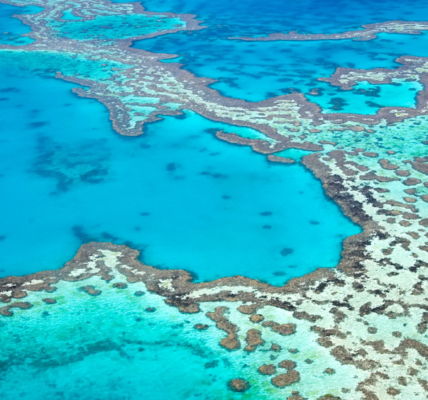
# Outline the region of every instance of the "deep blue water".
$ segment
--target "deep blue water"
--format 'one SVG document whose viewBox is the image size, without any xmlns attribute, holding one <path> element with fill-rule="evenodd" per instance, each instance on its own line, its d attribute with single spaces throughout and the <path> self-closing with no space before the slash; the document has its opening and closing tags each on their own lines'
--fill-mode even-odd
<svg viewBox="0 0 428 400">
<path fill-rule="evenodd" d="M 199 31 L 162 36 L 136 43 L 135 47 L 158 53 L 176 54 L 181 57 L 177 60 L 187 69 L 199 76 L 210 77 L 219 81 L 211 86 L 226 96 L 241 98 L 251 101 L 258 101 L 295 91 L 307 94 L 314 88 L 320 89 L 320 96 L 307 96 L 329 112 L 354 112 L 373 115 L 381 106 L 387 105 L 388 94 L 382 95 L 380 86 L 371 86 L 371 94 L 363 95 L 357 91 L 348 93 L 316 79 L 329 76 L 339 67 L 345 67 L 369 69 L 381 67 L 394 68 L 399 65 L 393 60 L 402 55 L 428 56 L 428 35 L 398 35 L 380 34 L 378 39 L 366 42 L 356 42 L 351 40 L 302 42 L 248 42 L 228 40 L 229 37 L 265 35 L 272 32 L 293 31 L 318 33 L 339 32 L 358 28 L 363 24 L 393 20 L 428 20 L 428 5 L 423 1 L 402 2 L 392 5 L 385 2 L 337 1 L 322 1 L 287 2 L 276 0 L 262 2 L 250 1 L 232 3 L 224 1 L 212 2 L 166 0 L 162 2 L 148 0 L 142 3 L 147 9 L 157 11 L 191 12 L 197 15 L 209 28 Z M 395 106 L 409 106 L 408 102 L 400 96 L 395 98 Z M 414 90 L 401 88 L 404 97 L 414 97 Z M 348 107 L 351 95 L 351 103 L 361 103 L 354 109 Z M 389 92 L 395 88 L 389 86 L 385 91 Z"/>
<path fill-rule="evenodd" d="M 378 68 L 396 68 L 399 64 L 393 61 L 402 54 L 411 55 L 428 56 L 428 35 L 380 35 L 377 40 L 357 42 L 351 40 L 337 41 L 287 42 L 254 42 L 234 41 L 212 36 L 213 31 L 203 30 L 190 35 L 183 33 L 168 35 L 137 42 L 134 46 L 153 52 L 181 55 L 179 62 L 196 75 L 213 78 L 219 81 L 211 86 L 226 96 L 245 99 L 249 101 L 258 101 L 295 91 L 307 94 L 313 89 L 321 89 L 321 96 L 307 96 L 311 100 L 328 109 L 328 102 L 337 97 L 349 97 L 349 92 L 345 92 L 325 82 L 317 81 L 321 77 L 329 77 L 339 67 L 347 67 L 367 69 Z M 382 103 L 382 96 L 359 95 L 354 92 L 352 97 L 358 102 L 363 96 L 367 102 Z M 373 91 L 379 90 L 380 86 L 370 85 Z M 397 97 L 395 105 L 399 107 L 401 99 Z M 375 111 L 380 107 L 370 107 Z"/>
<path fill-rule="evenodd" d="M 213 131 L 229 128 L 189 112 L 184 119 L 171 117 L 148 126 L 146 134 L 136 138 L 128 138 L 117 135 L 110 126 L 106 109 L 96 101 L 78 98 L 69 91 L 73 85 L 57 80 L 28 75 L 9 75 L 3 70 L 0 88 L 2 95 L 0 166 L 2 201 L 0 212 L 1 227 L 2 275 L 21 274 L 59 267 L 72 257 L 81 244 L 93 240 L 128 244 L 143 251 L 143 259 L 148 263 L 167 268 L 185 268 L 195 273 L 200 281 L 239 274 L 280 284 L 292 277 L 300 276 L 319 267 L 333 267 L 338 263 L 343 238 L 360 232 L 324 194 L 320 183 L 301 165 L 287 166 L 269 163 L 264 156 L 252 152 L 250 148 L 231 145 L 214 138 Z"/>
<path fill-rule="evenodd" d="M 38 7 L 31 6 L 23 7 L 18 7 L 6 4 L 0 4 L 0 44 L 4 44 L 20 46 L 31 43 L 35 40 L 21 35 L 30 32 L 31 30 L 28 26 L 24 24 L 18 19 L 13 17 L 13 15 L 36 13 L 42 10 Z"/>
<path fill-rule="evenodd" d="M 283 31 L 298 31 L 304 33 L 332 33 L 343 30 L 359 29 L 360 25 L 395 20 L 414 20 L 419 21 L 428 19 L 428 3 L 422 0 L 406 0 L 398 2 L 393 2 L 386 0 L 375 1 L 367 0 L 303 0 L 299 1 L 279 0 L 248 0 L 237 2 L 231 2 L 227 0 L 220 0 L 213 2 L 202 0 L 145 0 L 140 1 L 147 10 L 161 12 L 171 11 L 177 13 L 190 13 L 195 14 L 208 25 L 216 28 L 216 36 L 230 36 L 241 35 L 254 36 Z M 126 2 L 126 0 L 112 0 L 117 3 Z"/>
</svg>

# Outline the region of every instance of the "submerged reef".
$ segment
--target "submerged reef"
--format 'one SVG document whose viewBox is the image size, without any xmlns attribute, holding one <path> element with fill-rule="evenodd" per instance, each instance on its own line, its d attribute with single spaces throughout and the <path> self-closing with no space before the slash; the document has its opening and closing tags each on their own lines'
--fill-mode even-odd
<svg viewBox="0 0 428 400">
<path fill-rule="evenodd" d="M 299 34 L 298 32 L 280 33 L 274 33 L 264 37 L 231 37 L 230 40 L 259 41 L 304 41 L 327 40 L 337 40 L 352 39 L 358 41 L 366 41 L 376 39 L 378 33 L 420 34 L 423 31 L 428 30 L 428 23 L 423 21 L 388 21 L 386 22 L 363 25 L 362 29 L 349 31 L 343 33 L 321 34 Z"/>
<path fill-rule="evenodd" d="M 197 77 L 181 68 L 180 64 L 159 62 L 176 55 L 151 53 L 130 47 L 135 40 L 182 31 L 192 31 L 204 28 L 190 15 L 161 14 L 145 12 L 138 3 L 113 4 L 105 0 L 99 0 L 83 10 L 80 1 L 74 3 L 73 13 L 82 19 L 76 20 L 62 20 L 61 15 L 71 7 L 68 3 L 37 0 L 8 2 L 15 5 L 36 5 L 44 8 L 40 13 L 17 16 L 25 23 L 32 27 L 32 32 L 25 34 L 35 41 L 27 46 L 0 45 L 0 56 L 16 68 L 34 68 L 42 72 L 84 86 L 74 90 L 79 96 L 95 98 L 107 106 L 115 129 L 121 134 L 129 136 L 141 135 L 144 124 L 158 120 L 160 115 L 178 115 L 182 110 L 189 109 L 213 120 L 256 129 L 270 137 L 269 148 L 274 139 L 277 143 L 274 149 L 265 149 L 269 153 L 291 147 L 302 146 L 311 150 L 319 148 L 318 131 L 363 131 L 379 124 L 400 121 L 413 115 L 427 114 L 425 90 L 420 92 L 416 108 L 396 107 L 383 107 L 374 115 L 364 115 L 340 113 L 323 114 L 319 106 L 307 100 L 305 96 L 296 92 L 256 103 L 224 97 L 206 85 L 213 83 L 212 79 Z M 424 77 L 424 58 L 419 57 L 412 76 L 396 77 L 394 83 L 399 84 L 401 80 L 423 81 Z M 137 23 L 135 15 L 146 15 L 151 18 L 147 28 L 141 21 Z M 34 59 L 30 66 L 25 60 L 29 52 Z M 104 23 L 96 23 L 98 16 L 109 19 Z M 126 35 L 113 34 L 120 28 L 125 29 Z M 416 29 L 422 30 L 421 23 L 415 23 Z M 259 140 L 259 148 L 267 144 Z M 156 15 L 158 22 L 152 20 Z"/>
<path fill-rule="evenodd" d="M 346 90 L 360 80 L 380 84 L 416 81 L 425 85 L 418 95 L 416 108 L 383 107 L 374 115 L 335 113 L 324 114 L 302 94 L 294 93 L 255 103 L 224 97 L 208 86 L 213 80 L 198 77 L 180 68 L 180 64 L 159 62 L 175 55 L 158 55 L 129 47 L 135 40 L 178 31 L 203 29 L 193 16 L 146 12 L 138 3 L 113 4 L 105 0 L 68 2 L 55 0 L 2 0 L 12 5 L 44 7 L 38 14 L 17 16 L 33 30 L 27 35 L 35 41 L 25 46 L 0 45 L 0 55 L 15 68 L 35 68 L 41 73 L 82 85 L 74 90 L 79 96 L 95 98 L 108 107 L 114 128 L 121 135 L 134 136 L 142 134 L 144 124 L 158 120 L 163 115 L 178 115 L 189 109 L 215 121 L 256 129 L 263 134 L 260 139 L 248 139 L 235 134 L 217 132 L 217 138 L 234 144 L 251 146 L 253 150 L 267 155 L 272 162 L 293 162 L 280 154 L 288 148 L 314 151 L 300 161 L 320 179 L 328 196 L 338 203 L 346 215 L 363 228 L 363 233 L 346 239 L 340 265 L 335 269 L 321 269 L 278 288 L 244 277 L 236 276 L 203 283 L 193 283 L 188 272 L 159 270 L 137 261 L 138 252 L 127 247 L 101 243 L 83 245 L 76 257 L 60 270 L 40 272 L 26 277 L 10 277 L 0 280 L 1 315 L 13 319 L 15 314 L 30 315 L 41 306 L 55 308 L 63 297 L 63 285 L 80 285 L 81 292 L 95 301 L 105 295 L 101 285 L 112 284 L 115 290 L 125 290 L 132 285 L 142 282 L 147 290 L 165 298 L 166 303 L 190 315 L 205 312 L 207 319 L 195 323 L 195 332 L 209 332 L 203 324 L 214 324 L 224 335 L 218 342 L 218 348 L 249 355 L 269 353 L 271 358 L 254 361 L 246 374 L 239 371 L 224 384 L 225 392 L 257 396 L 257 382 L 269 385 L 269 398 L 310 399 L 425 399 L 428 391 L 428 310 L 427 306 L 428 276 L 428 136 L 428 58 L 405 56 L 397 60 L 403 65 L 393 70 L 380 69 L 370 70 L 339 69 L 332 77 L 323 79 Z M 372 39 L 377 32 L 414 34 L 426 29 L 426 23 L 389 22 L 367 26 L 362 31 L 322 36 L 326 39 L 357 38 Z M 123 23 L 127 24 L 125 37 L 117 38 L 112 32 Z M 71 6 L 77 20 L 61 18 Z M 136 14 L 149 17 L 147 26 L 137 18 Z"/>
<path fill-rule="evenodd" d="M 337 270 L 325 269 L 291 281 L 281 289 L 243 277 L 226 278 L 206 283 L 192 283 L 190 273 L 178 270 L 160 270 L 137 261 L 138 252 L 127 247 L 95 242 L 82 246 L 75 258 L 59 270 L 39 272 L 25 277 L 11 277 L 0 280 L 0 296 L 4 304 L 0 309 L 0 314 L 5 318 L 2 330 L 5 339 L 14 332 L 14 318 L 27 325 L 41 313 L 56 320 L 71 308 L 83 307 L 82 319 L 92 317 L 87 308 L 98 301 L 102 304 L 119 296 L 135 310 L 145 307 L 146 314 L 164 306 L 158 296 L 164 297 L 167 304 L 177 307 L 194 326 L 194 335 L 213 335 L 213 322 L 223 334 L 214 333 L 218 343 L 205 342 L 222 357 L 228 350 L 236 362 L 245 362 L 246 368 L 231 368 L 223 384 L 223 398 L 228 398 L 227 391 L 246 393 L 251 398 L 281 398 L 298 395 L 308 399 L 321 399 L 333 396 L 343 399 L 385 399 L 400 393 L 400 398 L 423 398 L 426 388 L 428 350 L 427 339 L 426 284 L 427 276 L 423 272 L 424 265 L 419 263 L 419 273 L 407 271 L 405 280 L 383 264 L 379 269 L 371 259 L 369 268 L 363 268 L 364 246 L 369 239 L 363 235 L 356 240 L 359 248 L 344 256 L 349 260 Z M 85 354 L 71 354 L 72 360 L 64 359 L 66 353 L 58 353 L 44 342 L 43 352 L 31 351 L 35 364 L 56 366 L 81 359 Z M 15 355 L 14 362 L 4 363 L 3 371 L 18 366 L 28 350 L 18 343 L 3 341 L 2 357 Z M 61 328 L 57 322 L 49 327 L 52 335 L 61 336 Z M 77 329 L 78 321 L 68 321 L 68 329 Z M 118 346 L 116 339 L 111 336 L 109 350 Z M 146 291 L 156 294 L 147 305 Z M 76 352 L 89 347 L 76 346 Z M 112 308 L 103 306 L 105 315 Z M 28 332 L 20 336 L 27 339 Z M 383 277 L 382 271 L 390 271 Z"/>
</svg>

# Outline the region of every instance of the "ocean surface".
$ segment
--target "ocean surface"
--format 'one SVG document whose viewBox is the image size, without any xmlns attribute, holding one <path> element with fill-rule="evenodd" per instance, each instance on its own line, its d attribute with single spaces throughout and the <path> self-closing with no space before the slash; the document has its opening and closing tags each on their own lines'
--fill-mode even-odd
<svg viewBox="0 0 428 400">
<path fill-rule="evenodd" d="M 241 275 L 279 286 L 322 267 L 338 266 L 344 239 L 361 232 L 325 194 L 319 180 L 299 162 L 309 151 L 290 149 L 278 154 L 298 161 L 291 166 L 272 162 L 248 147 L 233 145 L 215 137 L 218 129 L 252 139 L 264 136 L 258 132 L 211 121 L 191 111 L 147 125 L 140 137 L 121 137 L 112 128 L 107 108 L 95 100 L 80 98 L 71 91 L 76 85 L 56 79 L 47 70 L 61 65 L 64 71 L 78 67 L 82 75 L 97 76 L 108 73 L 96 63 L 85 63 L 59 56 L 43 60 L 28 53 L 13 57 L 4 53 L 0 59 L 0 277 L 60 268 L 75 255 L 81 244 L 96 241 L 124 244 L 141 251 L 140 261 L 164 269 L 186 269 L 197 282 Z M 138 283 L 123 290 L 113 289 L 112 284 L 94 278 L 92 283 L 104 292 L 95 299 L 79 290 L 80 283 L 59 283 L 58 305 L 43 304 L 46 293 L 32 293 L 26 301 L 34 302 L 34 310 L 16 310 L 13 318 L 0 318 L 0 399 L 47 400 L 221 399 L 285 399 L 293 389 L 277 390 L 254 367 L 273 360 L 267 350 L 273 342 L 282 345 L 288 358 L 299 363 L 305 397 L 324 388 L 337 396 L 344 382 L 354 382 L 352 370 L 329 355 L 319 355 L 318 335 L 266 336 L 265 348 L 252 353 L 227 351 L 217 344 L 225 336 L 205 314 L 221 304 L 204 304 L 199 314 L 183 314 Z M 236 36 L 263 36 L 273 32 L 336 33 L 359 28 L 363 24 L 395 20 L 428 20 L 428 2 L 418 1 L 317 1 L 285 2 L 278 0 L 258 1 L 146 0 L 142 6 L 151 11 L 195 14 L 209 28 L 198 31 L 176 33 L 134 43 L 134 47 L 157 53 L 174 54 L 178 57 L 164 62 L 178 62 L 194 74 L 218 80 L 210 86 L 226 96 L 254 102 L 299 90 L 326 112 L 373 114 L 382 106 L 415 107 L 420 84 L 412 81 L 378 86 L 363 81 L 347 92 L 316 79 L 329 76 L 339 67 L 368 68 L 397 68 L 396 58 L 403 55 L 428 56 L 428 35 L 380 34 L 372 41 L 254 42 L 227 40 Z M 0 4 L 0 43 L 22 46 L 33 41 L 24 35 L 31 30 L 12 15 L 38 11 L 35 7 L 21 8 Z M 238 375 L 250 381 L 251 389 L 243 395 L 226 389 L 225 383 Z M 98 23 L 87 23 L 88 32 L 64 30 L 60 34 L 82 40 L 97 38 L 89 30 L 100 30 Z M 248 317 L 235 312 L 234 318 L 242 328 L 241 337 L 249 327 Z M 197 323 L 210 325 L 206 331 L 197 331 L 192 327 Z M 322 372 L 330 366 L 337 370 L 331 377 Z M 76 19 L 68 9 L 62 19 Z M 298 353 L 289 354 L 288 348 L 300 348 Z M 107 33 L 113 38 L 121 28 Z M 308 94 L 317 87 L 319 95 Z M 134 296 L 139 289 L 144 295 Z"/>
<path fill-rule="evenodd" d="M 179 268 L 191 271 L 197 280 L 207 281 L 227 276 L 242 275 L 280 285 L 289 279 L 312 271 L 319 267 L 334 267 L 339 262 L 343 238 L 361 232 L 324 193 L 320 182 L 301 165 L 284 165 L 267 161 L 266 156 L 254 153 L 249 147 L 231 145 L 216 138 L 214 133 L 221 129 L 251 137 L 252 130 L 212 122 L 192 112 L 148 125 L 144 136 L 128 138 L 118 135 L 111 127 L 106 107 L 94 100 L 80 98 L 70 91 L 75 85 L 31 72 L 14 73 L 4 66 L 0 70 L 0 92 L 2 96 L 0 165 L 2 201 L 0 212 L 1 228 L 2 276 L 26 274 L 59 267 L 72 258 L 81 244 L 93 241 L 103 241 L 129 245 L 142 251 L 143 262 L 163 268 Z"/>
<path fill-rule="evenodd" d="M 393 4 L 386 2 L 329 1 L 317 2 L 310 0 L 295 3 L 272 0 L 261 2 L 254 0 L 230 4 L 226 1 L 211 2 L 166 0 L 161 2 L 149 0 L 143 4 L 148 10 L 193 13 L 209 27 L 203 30 L 189 33 L 184 32 L 137 42 L 135 47 L 158 53 L 177 54 L 176 62 L 197 75 L 215 79 L 219 81 L 211 85 L 225 96 L 239 98 L 254 102 L 296 91 L 306 94 L 309 100 L 319 105 L 326 112 L 338 112 L 368 114 L 375 114 L 379 108 L 392 105 L 415 107 L 415 93 L 422 88 L 418 83 L 407 83 L 400 87 L 392 85 L 372 85 L 363 82 L 352 91 L 344 91 L 325 82 L 318 81 L 318 77 L 328 77 L 339 67 L 364 69 L 381 68 L 394 68 L 399 66 L 395 59 L 404 55 L 428 56 L 428 34 L 414 35 L 379 34 L 376 40 L 361 42 L 351 40 L 296 42 L 279 41 L 269 42 L 246 42 L 228 38 L 246 36 L 252 37 L 265 36 L 270 33 L 297 31 L 301 33 L 336 33 L 360 29 L 361 25 L 394 20 L 418 21 L 428 19 L 428 5 L 422 1 L 406 1 Z M 315 88 L 319 90 L 318 96 L 309 94 Z"/>
<path fill-rule="evenodd" d="M 32 43 L 34 40 L 26 36 L 21 36 L 30 32 L 31 30 L 28 26 L 24 24 L 18 19 L 13 17 L 14 15 L 25 14 L 30 14 L 39 12 L 42 9 L 34 6 L 18 7 L 7 4 L 0 4 L 0 23 L 1 29 L 0 36 L 0 44 L 4 44 L 18 46 L 26 45 Z"/>
</svg>

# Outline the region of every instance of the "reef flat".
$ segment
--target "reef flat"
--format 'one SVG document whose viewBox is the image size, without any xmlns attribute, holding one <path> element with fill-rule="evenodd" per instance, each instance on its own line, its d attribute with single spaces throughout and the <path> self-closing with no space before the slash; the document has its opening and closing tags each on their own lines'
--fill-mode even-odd
<svg viewBox="0 0 428 400">
<path fill-rule="evenodd" d="M 427 147 L 428 103 L 427 90 L 428 58 L 404 56 L 398 60 L 403 66 L 393 70 L 382 69 L 370 70 L 340 69 L 327 81 L 346 90 L 360 80 L 380 84 L 412 81 L 421 83 L 424 88 L 418 94 L 416 107 L 383 107 L 374 115 L 339 113 L 324 114 L 302 94 L 294 93 L 255 103 L 225 97 L 209 87 L 211 79 L 197 77 L 176 64 L 159 62 L 174 56 L 154 54 L 129 47 L 134 40 L 184 30 L 196 30 L 202 28 L 192 16 L 163 13 L 154 24 L 153 15 L 133 4 L 114 5 L 107 1 L 73 2 L 72 12 L 79 20 L 61 19 L 65 11 L 70 9 L 69 1 L 10 1 L 17 6 L 32 5 L 45 8 L 39 14 L 18 16 L 33 30 L 26 35 L 35 41 L 18 49 L 11 45 L 0 45 L 0 55 L 15 68 L 37 68 L 58 78 L 85 86 L 74 90 L 78 95 L 96 99 L 107 106 L 115 130 L 122 135 L 135 136 L 142 134 L 143 125 L 157 120 L 161 115 L 179 115 L 184 110 L 192 110 L 211 120 L 256 129 L 269 139 L 254 139 L 219 131 L 216 137 L 231 143 L 248 146 L 277 162 L 288 148 L 314 151 L 300 161 L 320 179 L 326 192 L 352 220 L 363 228 L 363 233 L 346 239 L 341 262 L 336 269 L 321 269 L 278 288 L 244 277 L 236 276 L 203 283 L 193 283 L 188 272 L 156 269 L 136 261 L 137 253 L 127 247 L 96 243 L 83 246 L 74 260 L 60 270 L 43 272 L 24 277 L 11 277 L 0 280 L 1 314 L 12 322 L 17 315 L 30 315 L 47 304 L 54 310 L 64 290 L 61 285 L 78 283 L 80 290 L 103 298 L 97 286 L 109 281 L 115 289 L 125 289 L 135 283 L 143 283 L 148 291 L 165 298 L 166 303 L 190 315 L 205 314 L 224 334 L 217 346 L 242 355 L 269 349 L 273 358 L 257 360 L 248 367 L 248 375 L 243 369 L 224 381 L 225 396 L 240 393 L 257 398 L 257 381 L 267 385 L 271 397 L 279 396 L 291 399 L 424 399 L 427 393 L 428 327 L 427 299 L 428 261 L 428 166 Z M 104 24 L 93 21 L 108 16 L 105 23 L 112 29 L 127 15 L 132 23 L 124 38 L 101 34 Z M 409 24 L 402 32 L 395 26 L 395 33 L 418 33 L 422 23 Z M 134 13 L 150 17 L 150 31 L 135 24 L 143 24 Z M 314 372 L 310 355 L 313 350 L 322 368 Z M 314 377 L 321 377 L 322 383 L 311 386 Z M 204 321 L 198 321 L 198 330 L 204 331 Z M 384 23 L 384 33 L 392 26 Z"/>
<path fill-rule="evenodd" d="M 343 366 L 316 343 L 316 335 L 303 320 L 299 326 L 302 336 L 295 334 L 294 319 L 289 312 L 268 306 L 258 308 L 258 314 L 249 314 L 254 307 L 244 306 L 242 302 L 228 303 L 215 301 L 187 307 L 185 314 L 164 303 L 163 298 L 149 291 L 161 285 L 163 291 L 173 294 L 177 287 L 185 288 L 190 275 L 177 271 L 160 271 L 134 260 L 138 253 L 126 247 L 100 243 L 94 243 L 83 246 L 75 259 L 60 270 L 35 274 L 27 278 L 12 278 L 2 284 L 2 288 L 21 295 L 21 299 L 1 309 L 2 349 L 1 355 L 2 367 L 1 383 L 3 399 L 18 396 L 25 399 L 34 399 L 32 389 L 36 384 L 41 397 L 57 398 L 54 393 L 68 395 L 78 393 L 79 398 L 90 399 L 103 393 L 116 398 L 135 398 L 143 394 L 155 399 L 164 399 L 168 394 L 178 399 L 215 398 L 235 399 L 268 398 L 278 399 L 297 390 L 302 384 L 302 394 L 315 398 L 324 393 L 340 393 L 343 381 L 353 374 L 353 366 Z M 22 327 L 17 338 L 16 324 Z"/>
<path fill-rule="evenodd" d="M 232 392 L 245 392 L 244 398 L 292 398 L 327 399 L 385 398 L 398 395 L 413 398 L 423 398 L 426 387 L 427 318 L 424 305 L 423 280 L 416 283 L 406 276 L 412 299 L 411 304 L 402 292 L 406 290 L 397 275 L 390 275 L 388 281 L 381 281 L 375 263 L 362 279 L 346 270 L 356 265 L 342 266 L 340 271 L 324 270 L 294 281 L 281 289 L 242 277 L 228 278 L 208 283 L 191 284 L 191 276 L 183 271 L 163 271 L 143 264 L 136 260 L 139 253 L 126 247 L 103 243 L 91 243 L 82 247 L 74 259 L 59 270 L 42 272 L 23 277 L 9 277 L 0 282 L 0 293 L 6 305 L 0 308 L 2 317 L 14 317 L 2 322 L 2 340 L 15 332 L 15 323 L 44 325 L 42 315 L 47 322 L 54 337 L 61 335 L 61 324 L 49 322 L 71 312 L 70 308 L 94 307 L 94 303 L 108 301 L 116 312 L 120 312 L 114 302 L 117 296 L 128 303 L 135 313 L 129 316 L 121 338 L 111 337 L 108 343 L 98 343 L 95 333 L 85 336 L 82 331 L 71 355 L 75 361 L 92 353 L 121 350 L 128 343 L 134 346 L 125 350 L 129 357 L 138 354 L 138 346 L 150 344 L 136 340 L 138 320 L 146 319 L 143 312 L 161 312 L 163 303 L 156 297 L 139 299 L 147 290 L 164 297 L 167 304 L 177 306 L 190 324 L 194 324 L 195 334 L 205 335 L 206 328 L 212 336 L 212 320 L 223 334 L 214 333 L 218 344 L 211 342 L 202 345 L 217 353 L 215 357 L 226 357 L 238 363 L 246 362 L 245 368 L 236 364 L 227 369 L 229 378 L 224 380 L 217 389 L 223 398 L 235 398 L 228 394 L 227 385 Z M 57 367 L 68 362 L 70 350 L 59 352 L 55 349 L 61 342 L 48 345 L 43 341 L 44 355 L 31 354 L 36 367 L 39 362 Z M 28 349 L 13 341 L 2 352 L 4 374 L 10 369 L 20 374 L 18 353 L 27 354 Z M 95 317 L 87 310 L 81 315 L 98 329 Z M 68 329 L 82 329 L 80 320 L 69 322 Z M 90 340 L 93 346 L 82 345 L 81 340 Z M 109 318 L 118 324 L 117 315 Z M 110 294 L 117 290 L 121 295 Z"/>
</svg>

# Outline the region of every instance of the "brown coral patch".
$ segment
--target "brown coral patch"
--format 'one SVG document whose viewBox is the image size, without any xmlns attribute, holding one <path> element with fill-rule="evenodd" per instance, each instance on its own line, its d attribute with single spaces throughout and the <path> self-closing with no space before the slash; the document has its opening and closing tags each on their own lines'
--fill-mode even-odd
<svg viewBox="0 0 428 400">
<path fill-rule="evenodd" d="M 12 304 L 10 304 L 8 305 L 0 308 L 0 313 L 2 316 L 9 317 L 13 316 L 13 312 L 9 310 L 11 310 L 13 308 L 18 308 L 24 310 L 33 307 L 33 304 L 32 304 L 28 302 L 16 302 Z"/>
<path fill-rule="evenodd" d="M 262 323 L 263 328 L 264 327 L 269 327 L 275 332 L 285 336 L 288 335 L 294 334 L 296 330 L 296 325 L 294 324 L 280 324 L 276 322 L 272 321 L 266 321 Z"/>
<path fill-rule="evenodd" d="M 264 364 L 258 368 L 258 372 L 263 375 L 272 375 L 276 373 L 276 367 L 272 364 Z"/>
<path fill-rule="evenodd" d="M 259 330 L 255 329 L 251 329 L 247 331 L 246 340 L 247 345 L 244 349 L 245 351 L 250 352 L 255 351 L 255 349 L 259 346 L 264 344 L 264 340 L 261 337 L 261 333 Z"/>
<path fill-rule="evenodd" d="M 299 372 L 295 370 L 291 370 L 284 374 L 281 374 L 274 377 L 271 381 L 274 386 L 279 388 L 283 388 L 287 386 L 289 386 L 293 383 L 298 382 L 300 378 L 300 376 Z"/>
<path fill-rule="evenodd" d="M 116 282 L 118 283 L 114 283 L 113 286 L 115 288 L 120 289 L 124 289 L 128 287 L 128 285 L 126 283 L 122 282 Z"/>
<path fill-rule="evenodd" d="M 227 336 L 220 341 L 220 345 L 225 348 L 229 350 L 233 350 L 240 349 L 241 345 L 237 335 L 238 327 L 234 324 L 233 324 L 226 318 L 225 314 L 228 309 L 227 307 L 217 307 L 214 312 L 208 312 L 206 315 L 216 323 L 217 328 L 222 330 L 226 332 Z"/>
<path fill-rule="evenodd" d="M 262 322 L 264 320 L 264 316 L 259 314 L 254 314 L 250 316 L 250 318 L 251 322 L 256 323 Z"/>
<path fill-rule="evenodd" d="M 295 161 L 292 159 L 284 157 L 272 155 L 268 155 L 267 159 L 269 160 L 267 161 L 273 162 L 287 164 L 295 164 Z"/>
<path fill-rule="evenodd" d="M 92 296 L 97 296 L 101 294 L 102 292 L 102 291 L 95 288 L 95 287 L 91 285 L 87 285 L 79 288 L 79 290 L 88 294 Z"/>
<path fill-rule="evenodd" d="M 294 361 L 290 360 L 283 360 L 277 365 L 281 368 L 284 368 L 288 370 L 291 370 L 295 368 L 296 367 L 296 363 Z"/>
<path fill-rule="evenodd" d="M 248 381 L 244 379 L 240 378 L 236 378 L 228 382 L 228 388 L 233 391 L 236 392 L 243 392 L 247 391 L 251 387 Z"/>
<path fill-rule="evenodd" d="M 387 170 L 396 170 L 400 167 L 391 163 L 386 159 L 379 159 L 379 163 L 381 166 L 383 168 Z"/>
<path fill-rule="evenodd" d="M 195 329 L 200 330 L 204 330 L 208 329 L 209 326 L 205 324 L 195 324 L 194 327 Z"/>
<path fill-rule="evenodd" d="M 420 180 L 416 178 L 409 178 L 403 182 L 405 185 L 410 186 L 416 185 L 421 183 L 421 180 Z"/>
</svg>

